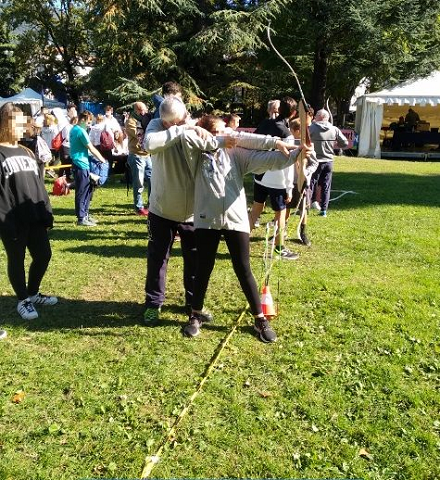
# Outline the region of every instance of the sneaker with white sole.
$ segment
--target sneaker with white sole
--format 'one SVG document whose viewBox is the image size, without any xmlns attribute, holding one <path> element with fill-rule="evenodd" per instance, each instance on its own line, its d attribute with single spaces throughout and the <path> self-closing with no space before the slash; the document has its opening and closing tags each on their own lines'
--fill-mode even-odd
<svg viewBox="0 0 440 480">
<path fill-rule="evenodd" d="M 38 313 L 35 308 L 34 305 L 30 299 L 31 298 L 27 298 L 17 303 L 19 304 L 17 306 L 17 311 L 22 318 L 22 319 L 27 320 L 32 320 L 38 318 Z"/>
<path fill-rule="evenodd" d="M 212 322 L 213 318 L 211 314 L 208 311 L 198 312 L 193 312 L 189 315 L 189 319 L 187 324 L 183 328 L 183 334 L 188 337 L 195 337 L 200 333 L 200 329 L 203 323 L 208 323 Z"/>
<path fill-rule="evenodd" d="M 299 254 L 291 251 L 287 248 L 282 246 L 281 251 L 279 248 L 275 248 L 274 252 L 276 256 L 277 257 L 281 257 L 282 260 L 296 260 L 299 258 Z"/>
<path fill-rule="evenodd" d="M 311 204 L 311 208 L 316 210 L 318 211 L 322 210 L 321 209 L 319 202 L 315 201 Z"/>
<path fill-rule="evenodd" d="M 36 295 L 32 296 L 29 297 L 30 301 L 35 305 L 50 305 L 50 306 L 54 305 L 58 303 L 58 298 L 54 296 L 50 296 L 41 294 L 42 293 L 37 293 Z"/>
<path fill-rule="evenodd" d="M 78 220 L 77 223 L 78 226 L 81 226 L 94 227 L 98 225 L 87 217 L 85 217 L 83 218 Z"/>
<path fill-rule="evenodd" d="M 271 343 L 277 341 L 277 336 L 275 332 L 270 325 L 269 321 L 264 317 L 255 318 L 254 328 L 259 334 L 259 338 L 265 343 Z"/>
</svg>

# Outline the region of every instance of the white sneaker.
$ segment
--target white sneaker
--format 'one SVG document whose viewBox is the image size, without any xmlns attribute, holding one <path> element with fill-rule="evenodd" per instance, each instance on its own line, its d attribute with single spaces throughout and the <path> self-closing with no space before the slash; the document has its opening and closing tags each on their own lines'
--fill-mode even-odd
<svg viewBox="0 0 440 480">
<path fill-rule="evenodd" d="M 90 180 L 93 185 L 99 185 L 100 176 L 98 174 L 90 173 L 89 174 Z"/>
<path fill-rule="evenodd" d="M 4 330 L 0 330 L 0 339 L 3 339 L 7 337 L 7 332 Z"/>
<path fill-rule="evenodd" d="M 44 295 L 40 293 L 37 293 L 36 295 L 29 297 L 29 300 L 35 305 L 54 305 L 58 303 L 58 298 L 54 296 L 50 296 Z"/>
<path fill-rule="evenodd" d="M 319 202 L 315 201 L 314 201 L 311 206 L 311 208 L 316 210 L 320 211 L 321 209 Z"/>
<path fill-rule="evenodd" d="M 31 298 L 27 298 L 27 299 L 20 301 L 17 306 L 17 311 L 24 320 L 32 320 L 38 318 L 38 313 L 35 308 L 34 305 L 30 299 Z"/>
</svg>

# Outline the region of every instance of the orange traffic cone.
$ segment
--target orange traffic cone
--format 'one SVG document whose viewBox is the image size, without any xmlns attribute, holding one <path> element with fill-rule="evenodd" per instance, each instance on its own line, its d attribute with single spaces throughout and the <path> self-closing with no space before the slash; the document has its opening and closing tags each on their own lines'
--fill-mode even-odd
<svg viewBox="0 0 440 480">
<path fill-rule="evenodd" d="M 264 285 L 262 289 L 262 294 L 261 298 L 262 310 L 265 317 L 269 319 L 275 317 L 277 314 L 276 309 L 274 305 L 272 296 L 270 291 L 270 287 L 268 285 Z"/>
</svg>

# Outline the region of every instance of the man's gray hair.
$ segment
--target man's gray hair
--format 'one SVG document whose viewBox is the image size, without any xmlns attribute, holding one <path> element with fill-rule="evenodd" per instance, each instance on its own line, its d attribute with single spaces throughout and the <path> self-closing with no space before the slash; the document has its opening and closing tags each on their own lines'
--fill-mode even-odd
<svg viewBox="0 0 440 480">
<path fill-rule="evenodd" d="M 321 109 L 317 111 L 315 117 L 316 121 L 329 121 L 330 116 L 328 111 L 324 109 Z"/>
<path fill-rule="evenodd" d="M 175 97 L 166 97 L 160 105 L 159 110 L 161 120 L 171 123 L 178 123 L 185 119 L 187 115 L 187 111 L 185 105 L 179 98 Z"/>
</svg>

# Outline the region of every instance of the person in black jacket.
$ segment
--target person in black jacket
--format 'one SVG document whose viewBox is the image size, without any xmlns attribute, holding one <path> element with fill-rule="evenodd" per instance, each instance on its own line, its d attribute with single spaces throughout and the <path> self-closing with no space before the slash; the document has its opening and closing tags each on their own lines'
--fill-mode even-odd
<svg viewBox="0 0 440 480">
<path fill-rule="evenodd" d="M 0 108 L 0 236 L 6 250 L 8 277 L 18 299 L 17 311 L 24 320 L 31 320 L 39 317 L 34 305 L 55 305 L 58 301 L 57 297 L 43 295 L 38 291 L 52 255 L 47 230 L 53 227 L 53 215 L 47 192 L 36 160 L 32 152 L 17 143 L 24 135 L 27 123 L 27 118 L 20 109 L 9 102 Z M 27 248 L 32 259 L 29 269 L 27 284 L 24 263 Z"/>
</svg>

